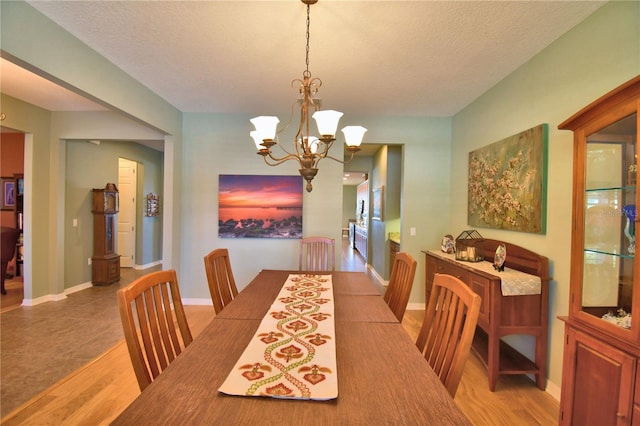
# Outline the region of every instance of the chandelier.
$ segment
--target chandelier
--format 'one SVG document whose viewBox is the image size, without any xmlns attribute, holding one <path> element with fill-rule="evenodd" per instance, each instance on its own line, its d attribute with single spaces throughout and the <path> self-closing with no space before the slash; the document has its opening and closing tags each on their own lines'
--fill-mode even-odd
<svg viewBox="0 0 640 426">
<path fill-rule="evenodd" d="M 344 164 L 352 160 L 355 152 L 359 151 L 363 136 L 367 129 L 361 126 L 347 126 L 342 129 L 345 138 L 346 150 L 351 153 L 347 161 L 343 161 L 329 155 L 329 151 L 336 138 L 336 132 L 339 120 L 343 113 L 331 110 L 321 110 L 319 99 L 314 98 L 323 82 L 318 78 L 312 78 L 309 70 L 310 6 L 319 0 L 301 0 L 307 7 L 306 32 L 306 68 L 301 79 L 295 79 L 291 82 L 293 87 L 298 87 L 300 95 L 292 107 L 292 116 L 294 107 L 298 104 L 300 109 L 300 121 L 297 132 L 293 141 L 294 152 L 287 150 L 279 141 L 279 134 L 287 128 L 289 123 L 282 129 L 278 129 L 279 118 L 272 116 L 258 116 L 249 121 L 256 127 L 250 134 L 258 150 L 257 154 L 261 155 L 268 166 L 276 166 L 290 160 L 297 160 L 300 166 L 299 173 L 307 181 L 306 188 L 307 192 L 312 192 L 312 181 L 318 171 L 318 163 L 325 157 Z M 310 131 L 309 116 L 311 109 L 317 125 L 319 137 L 311 136 Z M 284 153 L 282 157 L 275 156 L 271 149 L 277 144 Z"/>
</svg>

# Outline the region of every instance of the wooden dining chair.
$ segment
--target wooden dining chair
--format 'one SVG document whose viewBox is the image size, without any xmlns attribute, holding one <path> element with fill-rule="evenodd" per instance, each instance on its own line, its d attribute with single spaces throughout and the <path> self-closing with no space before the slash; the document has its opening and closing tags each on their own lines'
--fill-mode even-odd
<svg viewBox="0 0 640 426">
<path fill-rule="evenodd" d="M 480 296 L 472 291 L 464 282 L 454 276 L 442 274 L 435 274 L 428 306 L 425 312 L 425 319 L 417 339 L 416 344 L 440 379 L 452 397 L 454 397 L 463 373 L 464 367 L 468 358 L 477 323 L 481 301 Z"/>
<path fill-rule="evenodd" d="M 117 292 L 117 300 L 128 350 L 140 389 L 143 391 L 193 340 L 187 321 L 181 299 L 175 270 L 166 270 L 151 273 L 137 279 Z"/>
<path fill-rule="evenodd" d="M 301 239 L 300 245 L 299 262 L 299 271 L 335 271 L 335 240 L 330 238 L 322 237 L 307 237 Z"/>
<path fill-rule="evenodd" d="M 212 251 L 204 257 L 205 268 L 208 284 L 216 315 L 218 313 L 236 297 L 238 293 L 231 267 L 229 256 L 228 249 L 224 248 L 220 248 Z"/>
<path fill-rule="evenodd" d="M 384 300 L 389 306 L 400 323 L 402 322 L 408 302 L 413 284 L 417 263 L 411 255 L 405 252 L 400 252 L 395 255 L 388 287 L 384 295 Z"/>
</svg>

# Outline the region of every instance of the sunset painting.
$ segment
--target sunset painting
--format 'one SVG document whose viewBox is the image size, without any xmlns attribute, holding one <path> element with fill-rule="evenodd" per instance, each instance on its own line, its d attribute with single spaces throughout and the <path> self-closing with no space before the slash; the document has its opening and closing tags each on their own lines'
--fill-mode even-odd
<svg viewBox="0 0 640 426">
<path fill-rule="evenodd" d="M 301 176 L 229 175 L 219 175 L 219 238 L 267 238 L 298 239 L 302 237 L 302 211 L 303 181 Z"/>
</svg>

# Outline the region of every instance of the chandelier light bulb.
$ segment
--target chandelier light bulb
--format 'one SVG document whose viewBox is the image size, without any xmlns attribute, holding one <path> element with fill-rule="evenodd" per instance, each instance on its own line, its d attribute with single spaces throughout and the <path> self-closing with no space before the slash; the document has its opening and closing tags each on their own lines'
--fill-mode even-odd
<svg viewBox="0 0 640 426">
<path fill-rule="evenodd" d="M 331 110 L 322 110 L 320 111 L 316 111 L 312 116 L 316 121 L 319 133 L 322 136 L 335 136 L 339 121 L 343 114 L 342 112 Z"/>
<path fill-rule="evenodd" d="M 256 130 L 250 132 L 250 135 L 253 139 L 257 149 L 259 150 L 264 149 L 264 146 L 261 145 L 263 141 L 263 139 L 260 133 Z"/>
<path fill-rule="evenodd" d="M 250 121 L 255 127 L 258 134 L 261 135 L 262 139 L 268 139 L 272 140 L 275 139 L 276 132 L 279 121 L 278 117 L 272 116 L 260 116 L 252 119 Z"/>
<path fill-rule="evenodd" d="M 312 154 L 316 154 L 319 146 L 319 142 L 320 142 L 318 138 L 314 136 L 305 136 L 305 137 L 298 139 L 298 143 L 300 146 L 303 152 L 308 153 L 306 152 L 311 152 Z M 304 143 L 302 142 L 305 141 L 306 143 L 306 148 Z"/>
<path fill-rule="evenodd" d="M 311 136 L 313 137 L 309 137 L 309 148 L 311 152 L 311 153 L 316 154 L 317 150 L 318 150 L 319 142 L 318 138 Z"/>
<path fill-rule="evenodd" d="M 361 145 L 364 134 L 367 130 L 367 129 L 361 126 L 346 126 L 342 129 L 345 139 L 345 144 L 348 146 L 359 146 Z"/>
</svg>

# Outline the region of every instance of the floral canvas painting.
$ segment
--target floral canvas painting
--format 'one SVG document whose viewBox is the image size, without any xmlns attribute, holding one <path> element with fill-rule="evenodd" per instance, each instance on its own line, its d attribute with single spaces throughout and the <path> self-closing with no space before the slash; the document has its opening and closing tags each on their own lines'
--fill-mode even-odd
<svg viewBox="0 0 640 426">
<path fill-rule="evenodd" d="M 302 237 L 302 215 L 303 181 L 301 176 L 228 175 L 219 175 L 219 238 L 265 238 L 298 239 Z"/>
<path fill-rule="evenodd" d="M 544 234 L 546 231 L 546 189 L 548 124 L 542 124 L 469 153 L 468 194 L 468 223 L 473 226 Z"/>
</svg>

